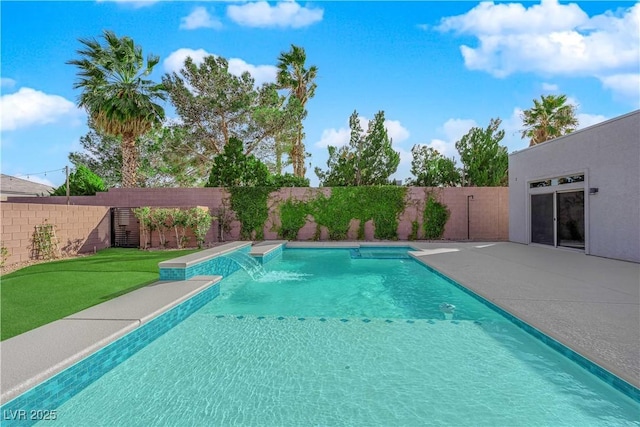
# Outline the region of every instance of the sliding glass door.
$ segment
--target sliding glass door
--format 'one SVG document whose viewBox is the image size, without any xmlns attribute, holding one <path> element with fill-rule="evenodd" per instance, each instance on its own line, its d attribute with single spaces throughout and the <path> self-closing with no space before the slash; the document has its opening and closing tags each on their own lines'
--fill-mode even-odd
<svg viewBox="0 0 640 427">
<path fill-rule="evenodd" d="M 531 242 L 540 244 L 555 245 L 554 236 L 554 193 L 550 193 L 546 194 L 531 195 Z"/>
<path fill-rule="evenodd" d="M 557 200 L 556 204 L 557 216 L 557 245 L 565 247 L 584 249 L 585 245 L 584 201 L 584 191 L 572 191 L 568 192 L 557 193 Z"/>
<path fill-rule="evenodd" d="M 584 194 L 583 189 L 578 191 L 554 192 L 531 195 L 531 242 L 535 243 L 581 249 L 585 248 Z"/>
</svg>

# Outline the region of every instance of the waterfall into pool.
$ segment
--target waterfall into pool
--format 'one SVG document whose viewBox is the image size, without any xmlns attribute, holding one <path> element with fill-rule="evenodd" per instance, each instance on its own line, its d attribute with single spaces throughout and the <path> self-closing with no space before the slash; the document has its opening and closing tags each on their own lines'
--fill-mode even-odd
<svg viewBox="0 0 640 427">
<path fill-rule="evenodd" d="M 245 271 L 246 271 L 253 280 L 257 280 L 264 276 L 265 276 L 266 272 L 263 266 L 253 257 L 243 252 L 237 251 L 227 254 L 222 256 L 235 262 Z"/>
</svg>

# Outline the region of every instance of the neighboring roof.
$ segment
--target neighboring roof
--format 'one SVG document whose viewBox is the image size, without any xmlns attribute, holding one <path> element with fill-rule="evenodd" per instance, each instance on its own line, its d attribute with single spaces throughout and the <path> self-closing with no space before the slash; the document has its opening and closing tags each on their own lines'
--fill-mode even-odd
<svg viewBox="0 0 640 427">
<path fill-rule="evenodd" d="M 12 197 L 29 196 L 49 196 L 54 189 L 55 188 L 44 184 L 37 183 L 20 178 L 10 176 L 4 174 L 0 174 L 0 194 L 4 200 L 8 196 Z"/>
</svg>

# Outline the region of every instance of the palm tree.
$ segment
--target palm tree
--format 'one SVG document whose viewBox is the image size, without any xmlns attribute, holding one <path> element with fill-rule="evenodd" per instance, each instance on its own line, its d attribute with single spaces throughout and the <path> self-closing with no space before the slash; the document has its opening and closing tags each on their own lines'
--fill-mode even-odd
<svg viewBox="0 0 640 427">
<path fill-rule="evenodd" d="M 302 121 L 306 115 L 305 105 L 308 100 L 314 96 L 317 85 L 314 81 L 317 76 L 317 66 L 312 66 L 307 69 L 305 68 L 306 54 L 304 48 L 292 45 L 290 51 L 281 53 L 278 59 L 278 68 L 277 81 L 279 89 L 287 89 L 290 91 L 289 96 L 296 97 L 303 111 L 297 124 L 297 130 L 294 141 L 289 152 L 289 156 L 293 165 L 294 175 L 300 177 L 304 177 L 306 170 L 304 162 L 306 153 L 304 145 L 302 141 L 304 135 Z"/>
<path fill-rule="evenodd" d="M 530 138 L 530 146 L 536 145 L 554 138 L 568 134 L 575 130 L 578 125 L 574 105 L 568 104 L 566 95 L 549 95 L 547 96 L 541 95 L 541 101 L 534 99 L 534 107 L 523 111 L 521 116 L 525 128 L 522 132 L 522 139 L 526 137 Z"/>
<path fill-rule="evenodd" d="M 96 39 L 79 39 L 83 47 L 77 52 L 81 58 L 68 61 L 68 64 L 77 66 L 79 79 L 74 85 L 74 89 L 82 89 L 77 106 L 85 108 L 97 129 L 108 135 L 121 138 L 122 164 L 122 185 L 126 188 L 137 187 L 138 154 L 136 144 L 136 139 L 147 132 L 156 124 L 160 123 L 164 117 L 164 109 L 154 101 L 167 99 L 163 85 L 155 83 L 147 78 L 159 60 L 158 56 L 148 55 L 145 67 L 141 48 L 129 37 L 118 38 L 114 32 L 105 30 L 103 34 L 105 45 L 101 45 Z"/>
</svg>

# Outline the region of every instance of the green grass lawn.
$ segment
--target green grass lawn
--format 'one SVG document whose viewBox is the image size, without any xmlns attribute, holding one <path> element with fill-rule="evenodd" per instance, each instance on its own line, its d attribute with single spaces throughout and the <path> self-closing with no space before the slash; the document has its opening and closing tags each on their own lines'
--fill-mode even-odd
<svg viewBox="0 0 640 427">
<path fill-rule="evenodd" d="M 51 322 L 137 289 L 158 280 L 159 276 L 158 262 L 195 252 L 196 250 L 146 252 L 134 249 L 111 248 L 86 257 L 50 262 L 27 267 L 2 277 L 0 284 L 0 319 L 1 341 Z"/>
</svg>

